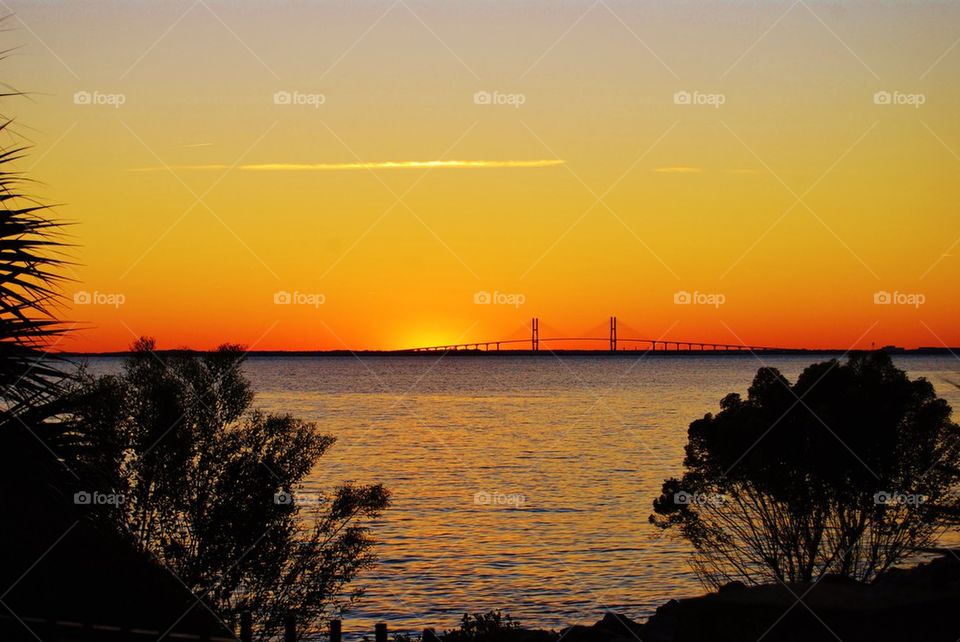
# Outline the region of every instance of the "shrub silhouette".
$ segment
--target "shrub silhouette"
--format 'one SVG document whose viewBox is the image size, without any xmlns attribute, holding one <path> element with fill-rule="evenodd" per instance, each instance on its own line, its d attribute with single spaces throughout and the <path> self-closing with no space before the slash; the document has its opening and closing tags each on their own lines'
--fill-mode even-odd
<svg viewBox="0 0 960 642">
<path fill-rule="evenodd" d="M 237 346 L 225 346 L 206 356 L 157 352 L 152 340 L 140 339 L 119 376 L 88 377 L 76 396 L 75 430 L 92 446 L 76 464 L 87 479 L 96 479 L 101 492 L 122 494 L 124 502 L 98 507 L 102 519 L 169 568 L 195 595 L 227 622 L 235 622 L 239 612 L 250 610 L 260 640 L 281 634 L 285 615 L 295 615 L 300 632 L 309 632 L 360 594 L 348 585 L 374 558 L 367 523 L 388 505 L 388 492 L 381 486 L 342 485 L 326 496 L 297 494 L 300 485 L 335 439 L 318 433 L 313 425 L 288 415 L 270 415 L 250 410 L 253 395 L 241 369 L 243 354 Z"/>
<path fill-rule="evenodd" d="M 521 631 L 519 622 L 513 620 L 509 614 L 503 615 L 499 609 L 485 613 L 463 614 L 459 628 L 443 632 L 439 637 L 444 642 L 490 642 L 515 639 Z"/>
<path fill-rule="evenodd" d="M 721 412 L 690 423 L 683 476 L 666 480 L 649 520 L 661 529 L 678 532 L 695 548 L 694 566 L 704 582 L 713 587 L 734 579 L 752 583 L 767 581 L 810 581 L 828 572 L 867 582 L 918 549 L 933 544 L 958 510 L 957 483 L 960 476 L 960 428 L 950 420 L 951 410 L 925 379 L 911 380 L 883 353 L 853 354 L 844 365 L 835 360 L 807 366 L 793 386 L 774 368 L 760 368 L 745 399 L 734 393 L 720 401 Z"/>
</svg>

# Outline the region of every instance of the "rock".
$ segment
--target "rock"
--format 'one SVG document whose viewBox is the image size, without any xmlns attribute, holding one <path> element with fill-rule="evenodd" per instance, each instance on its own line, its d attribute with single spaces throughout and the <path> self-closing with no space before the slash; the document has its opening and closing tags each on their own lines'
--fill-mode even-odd
<svg viewBox="0 0 960 642">
<path fill-rule="evenodd" d="M 561 639 L 565 642 L 639 642 L 646 639 L 641 636 L 645 626 L 623 615 L 608 612 L 604 614 L 603 618 L 591 626 L 575 625 L 561 631 Z"/>
<path fill-rule="evenodd" d="M 672 642 L 677 638 L 678 616 L 681 603 L 674 599 L 669 600 L 669 601 L 657 608 L 655 614 L 649 618 L 644 628 L 643 642 Z"/>
<path fill-rule="evenodd" d="M 960 559 L 949 550 L 946 555 L 910 569 L 892 570 L 875 583 L 867 584 L 839 576 L 825 576 L 817 581 L 749 586 L 730 583 L 711 594 L 665 603 L 648 621 L 643 631 L 643 642 L 740 642 L 761 638 L 766 642 L 804 642 L 842 640 L 846 642 L 902 642 L 907 639 L 928 642 L 957 642 L 960 637 L 960 621 L 955 617 L 956 604 L 960 604 Z M 798 607 L 801 596 L 803 607 Z"/>
<path fill-rule="evenodd" d="M 639 639 L 644 628 L 644 625 L 636 622 L 624 615 L 608 612 L 604 614 L 603 618 L 594 625 L 595 628 L 601 628 L 627 637 Z"/>
<path fill-rule="evenodd" d="M 941 549 L 945 552 L 939 557 L 910 569 L 891 569 L 875 582 L 876 587 L 886 588 L 923 588 L 937 590 L 957 589 L 960 585 L 960 552 L 948 549 Z"/>
<path fill-rule="evenodd" d="M 722 594 L 736 591 L 741 590 L 746 588 L 746 585 L 742 582 L 738 580 L 734 580 L 725 584 L 718 589 L 718 592 Z"/>
</svg>

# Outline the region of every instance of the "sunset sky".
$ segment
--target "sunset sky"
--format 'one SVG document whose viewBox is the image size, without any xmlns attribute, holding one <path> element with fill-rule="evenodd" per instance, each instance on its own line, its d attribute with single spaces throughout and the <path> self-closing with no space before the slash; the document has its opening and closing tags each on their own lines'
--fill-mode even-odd
<svg viewBox="0 0 960 642">
<path fill-rule="evenodd" d="M 541 318 L 541 335 L 605 335 L 608 316 L 617 315 L 623 336 L 795 347 L 960 346 L 960 4 L 947 2 L 700 2 L 363 0 L 359 2 L 60 2 L 14 2 L 4 47 L 20 47 L 3 65 L 6 82 L 32 96 L 3 103 L 35 146 L 21 167 L 42 183 L 35 191 L 69 221 L 78 265 L 66 290 L 74 332 L 58 348 L 87 351 L 124 349 L 137 335 L 153 335 L 161 346 L 206 348 L 231 341 L 259 349 L 383 349 L 527 336 L 530 317 Z M 488 304 L 474 303 L 481 292 L 501 294 Z M 692 303 L 674 303 L 686 291 Z"/>
</svg>

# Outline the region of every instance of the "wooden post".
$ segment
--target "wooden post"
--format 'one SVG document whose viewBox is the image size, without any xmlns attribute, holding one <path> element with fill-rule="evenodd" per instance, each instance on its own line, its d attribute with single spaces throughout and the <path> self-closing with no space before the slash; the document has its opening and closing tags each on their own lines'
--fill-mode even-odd
<svg viewBox="0 0 960 642">
<path fill-rule="evenodd" d="M 387 624 L 382 622 L 375 625 L 375 642 L 387 642 L 388 636 Z"/>
<path fill-rule="evenodd" d="M 252 629 L 252 616 L 250 611 L 242 611 L 240 618 L 240 638 L 241 642 L 252 642 L 253 638 Z"/>
<path fill-rule="evenodd" d="M 338 619 L 330 620 L 329 627 L 329 642 L 341 642 L 342 638 L 342 622 Z"/>
<path fill-rule="evenodd" d="M 296 620 L 294 615 L 288 614 L 285 619 L 285 627 L 284 642 L 297 642 L 298 638 L 296 628 Z"/>
</svg>

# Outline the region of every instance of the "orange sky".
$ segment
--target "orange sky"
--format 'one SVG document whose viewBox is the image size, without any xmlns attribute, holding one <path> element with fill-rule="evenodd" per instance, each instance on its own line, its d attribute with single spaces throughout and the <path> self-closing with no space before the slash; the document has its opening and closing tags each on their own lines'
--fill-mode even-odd
<svg viewBox="0 0 960 642">
<path fill-rule="evenodd" d="M 68 289 L 69 317 L 82 325 L 59 347 L 89 351 L 124 349 L 136 335 L 154 335 L 162 346 L 206 348 L 228 340 L 259 349 L 391 348 L 526 336 L 530 316 L 541 318 L 541 335 L 604 334 L 609 315 L 643 337 L 806 347 L 957 346 L 960 165 L 960 6 L 943 3 L 743 2 L 702 6 L 692 2 L 371 2 L 343 4 L 256 2 L 12 2 L 16 29 L 4 37 L 21 51 L 4 63 L 7 81 L 33 98 L 6 102 L 36 146 L 23 166 L 63 217 L 73 220 L 79 265 Z M 479 291 L 501 294 L 487 305 L 473 302 Z"/>
</svg>

